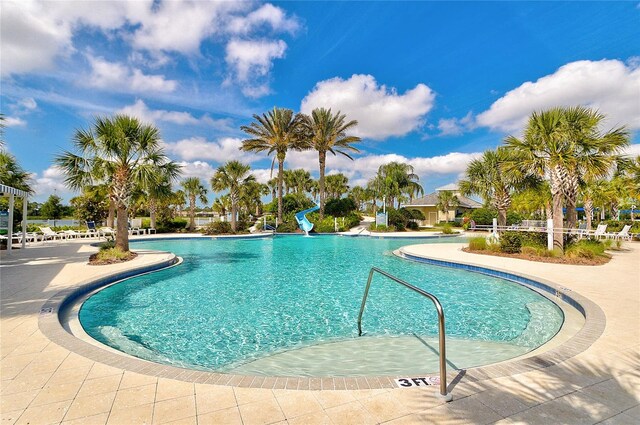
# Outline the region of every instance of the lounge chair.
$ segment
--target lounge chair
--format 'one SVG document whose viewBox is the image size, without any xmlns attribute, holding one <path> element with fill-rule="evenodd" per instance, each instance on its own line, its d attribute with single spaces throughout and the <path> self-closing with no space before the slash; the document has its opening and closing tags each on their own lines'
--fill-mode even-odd
<svg viewBox="0 0 640 425">
<path fill-rule="evenodd" d="M 606 232 L 607 224 L 599 224 L 596 229 L 592 234 L 590 232 L 587 236 L 594 237 L 597 239 L 602 237 L 606 237 Z"/>
<path fill-rule="evenodd" d="M 100 236 L 97 228 L 94 221 L 88 221 L 86 222 L 87 228 L 87 232 L 86 230 L 87 237 L 96 237 L 96 238 Z"/>
<path fill-rule="evenodd" d="M 63 232 L 57 232 L 53 231 L 50 227 L 40 227 L 40 229 L 43 234 L 43 241 L 48 240 L 65 239 L 67 235 Z"/>
<path fill-rule="evenodd" d="M 589 230 L 587 228 L 587 224 L 585 223 L 581 223 L 578 227 L 576 231 L 576 233 L 580 239 L 581 239 L 589 234 Z"/>
<path fill-rule="evenodd" d="M 632 239 L 632 235 L 628 233 L 632 226 L 630 225 L 625 225 L 621 231 L 617 233 L 608 233 L 604 235 L 608 238 L 609 238 L 617 240 L 626 240 L 630 241 Z"/>
<path fill-rule="evenodd" d="M 89 233 L 85 232 L 78 232 L 74 230 L 65 230 L 64 232 L 67 236 L 68 239 L 75 238 L 75 239 L 80 238 L 84 238 L 90 236 Z"/>
<path fill-rule="evenodd" d="M 102 226 L 98 231 L 99 236 L 105 236 L 103 237 L 111 236 L 115 236 L 116 232 L 115 230 L 110 227 Z"/>
<path fill-rule="evenodd" d="M 129 224 L 129 233 L 130 235 L 137 234 L 135 235 L 145 234 L 145 229 L 141 228 L 142 224 L 142 220 L 140 219 L 132 219 L 130 223 Z"/>
</svg>

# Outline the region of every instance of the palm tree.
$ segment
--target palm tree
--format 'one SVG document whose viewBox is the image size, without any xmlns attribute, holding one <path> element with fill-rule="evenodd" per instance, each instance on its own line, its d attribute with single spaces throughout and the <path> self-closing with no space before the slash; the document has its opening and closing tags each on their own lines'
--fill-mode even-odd
<svg viewBox="0 0 640 425">
<path fill-rule="evenodd" d="M 548 182 L 540 179 L 537 184 L 529 186 L 524 189 L 514 193 L 512 197 L 511 206 L 515 211 L 531 215 L 533 213 L 538 213 L 540 217 L 551 219 L 552 217 L 552 201 L 550 189 Z"/>
<path fill-rule="evenodd" d="M 272 179 L 268 180 L 267 185 L 271 195 L 271 202 L 273 202 L 276 198 L 277 194 L 278 180 L 277 178 L 270 178 Z"/>
<path fill-rule="evenodd" d="M 285 193 L 287 195 L 293 192 L 295 188 L 294 186 L 295 186 L 293 170 L 284 170 L 283 173 L 283 181 Z"/>
<path fill-rule="evenodd" d="M 189 230 L 191 231 L 195 230 L 195 216 L 196 200 L 200 200 L 201 203 L 205 204 L 209 203 L 206 196 L 207 190 L 198 177 L 191 177 L 182 181 L 181 185 L 184 190 L 185 195 L 189 201 L 189 215 L 190 219 L 189 226 Z"/>
<path fill-rule="evenodd" d="M 30 193 L 34 193 L 32 186 L 31 175 L 21 167 L 16 158 L 8 152 L 2 150 L 0 153 L 0 183 Z"/>
<path fill-rule="evenodd" d="M 172 162 L 166 167 L 162 168 L 158 168 L 153 172 L 158 174 L 152 179 L 155 183 L 142 188 L 148 205 L 150 217 L 150 227 L 155 230 L 156 224 L 158 203 L 169 199 L 172 195 L 172 182 L 179 177 L 181 166 Z"/>
<path fill-rule="evenodd" d="M 604 205 L 608 203 L 608 181 L 598 180 L 590 182 L 583 182 L 580 187 L 580 193 L 583 203 L 586 220 L 586 229 L 591 230 L 595 206 L 598 205 L 603 206 L 604 211 Z"/>
<path fill-rule="evenodd" d="M 363 211 L 363 206 L 365 202 L 368 198 L 366 191 L 366 189 L 360 186 L 355 186 L 350 189 L 349 195 L 354 201 L 357 205 L 358 211 Z"/>
<path fill-rule="evenodd" d="M 393 207 L 397 199 L 399 208 L 400 203 L 399 198 L 404 194 L 411 194 L 411 196 L 424 193 L 422 186 L 418 183 L 419 178 L 414 172 L 413 166 L 405 163 L 391 162 L 379 167 L 378 174 L 380 180 L 377 184 L 379 185 L 382 192 L 382 196 L 385 196 L 387 200 L 387 205 Z"/>
<path fill-rule="evenodd" d="M 575 205 L 580 179 L 601 177 L 607 174 L 617 159 L 618 152 L 628 144 L 628 134 L 624 128 L 615 129 L 601 135 L 597 128 L 592 126 L 593 122 L 601 122 L 604 117 L 597 113 L 580 107 L 578 108 L 553 108 L 547 111 L 535 112 L 530 117 L 522 139 L 509 135 L 504 141 L 513 158 L 504 163 L 503 171 L 510 173 L 549 180 L 553 203 L 554 247 L 563 249 L 563 201 L 568 198 L 568 210 L 575 211 Z"/>
<path fill-rule="evenodd" d="M 243 140 L 241 150 L 245 151 L 260 152 L 267 152 L 267 155 L 275 154 L 274 161 L 278 161 L 278 220 L 282 223 L 283 173 L 285 160 L 287 151 L 292 150 L 302 150 L 308 147 L 308 143 L 301 136 L 301 128 L 302 116 L 298 114 L 294 115 L 292 110 L 274 107 L 275 108 L 262 116 L 256 115 L 252 117 L 256 120 L 248 126 L 242 126 L 241 129 L 253 138 Z"/>
<path fill-rule="evenodd" d="M 303 169 L 296 169 L 291 171 L 291 183 L 294 193 L 303 194 L 311 189 L 311 185 L 313 180 L 309 172 Z"/>
<path fill-rule="evenodd" d="M 255 181 L 249 181 L 242 185 L 241 188 L 240 200 L 245 210 L 249 214 L 254 214 L 256 217 L 260 215 L 260 211 L 262 204 L 262 196 L 269 194 L 269 189 L 267 185 L 258 182 L 254 180 Z"/>
<path fill-rule="evenodd" d="M 230 208 L 230 198 L 228 194 L 227 195 L 223 195 L 215 199 L 212 205 L 212 210 L 217 213 L 222 217 L 225 217 L 227 213 Z"/>
<path fill-rule="evenodd" d="M 475 159 L 469 164 L 466 170 L 465 178 L 459 182 L 459 187 L 462 194 L 467 196 L 475 194 L 481 196 L 486 202 L 498 210 L 498 226 L 506 226 L 507 222 L 506 218 L 508 210 L 511 204 L 511 196 L 512 190 L 516 188 L 518 181 L 513 178 L 513 174 L 501 172 L 501 167 L 507 158 L 508 153 L 503 146 L 495 150 L 488 150 L 484 152 L 481 158 Z"/>
<path fill-rule="evenodd" d="M 221 166 L 217 170 L 210 182 L 213 190 L 217 192 L 228 189 L 231 202 L 231 226 L 233 231 L 236 232 L 237 210 L 241 194 L 241 186 L 249 182 L 255 181 L 255 177 L 249 173 L 251 167 L 236 160 L 232 160 Z"/>
<path fill-rule="evenodd" d="M 160 143 L 160 134 L 158 129 L 149 125 L 141 124 L 137 119 L 124 115 L 116 115 L 111 118 L 96 118 L 91 129 L 77 129 L 72 140 L 77 153 L 66 151 L 55 158 L 55 164 L 62 169 L 66 176 L 65 184 L 72 189 L 81 190 L 84 186 L 104 183 L 110 186 L 110 201 L 115 204 L 117 215 L 116 247 L 124 251 L 129 251 L 128 234 L 128 211 L 131 195 L 136 185 L 150 186 L 156 182 L 157 175 L 154 170 L 170 166 L 171 162 L 165 155 Z"/>
<path fill-rule="evenodd" d="M 449 221 L 448 218 L 448 212 L 452 209 L 456 209 L 459 205 L 459 200 L 457 196 L 451 191 L 444 190 L 438 192 L 436 207 L 445 214 L 445 221 Z"/>
<path fill-rule="evenodd" d="M 317 108 L 312 111 L 311 116 L 304 116 L 303 124 L 305 135 L 310 140 L 312 149 L 318 151 L 319 159 L 319 168 L 320 220 L 324 215 L 324 208 L 326 199 L 325 184 L 326 154 L 329 152 L 335 156 L 338 153 L 352 160 L 354 159 L 347 152 L 360 152 L 357 148 L 351 145 L 361 141 L 360 137 L 347 135 L 347 132 L 357 126 L 358 122 L 356 120 L 346 121 L 346 116 L 339 111 L 334 114 L 331 109 Z"/>
<path fill-rule="evenodd" d="M 619 155 L 622 149 L 629 144 L 629 133 L 622 127 L 616 128 L 604 133 L 600 130 L 605 116 L 598 111 L 580 106 L 565 109 L 563 114 L 566 140 L 574 146 L 576 159 L 563 188 L 566 201 L 567 217 L 567 228 L 575 227 L 577 220 L 576 204 L 579 192 L 579 186 L 582 180 L 596 180 L 604 177 L 609 173 L 612 166 L 620 159 Z"/>
<path fill-rule="evenodd" d="M 338 173 L 326 177 L 326 191 L 329 198 L 341 198 L 344 194 L 348 192 L 349 188 L 348 183 L 348 178 L 344 174 Z"/>
</svg>

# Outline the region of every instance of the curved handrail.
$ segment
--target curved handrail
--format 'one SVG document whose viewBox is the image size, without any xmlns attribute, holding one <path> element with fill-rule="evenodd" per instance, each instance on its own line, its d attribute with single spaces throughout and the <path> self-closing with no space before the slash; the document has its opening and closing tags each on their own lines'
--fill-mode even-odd
<svg viewBox="0 0 640 425">
<path fill-rule="evenodd" d="M 358 317 L 358 334 L 362 337 L 362 318 L 366 302 L 375 271 L 391 280 L 404 286 L 431 300 L 435 307 L 438 315 L 439 329 L 439 350 L 440 396 L 450 402 L 452 398 L 450 393 L 447 393 L 446 370 L 445 323 L 444 312 L 441 304 L 438 299 L 434 295 L 404 281 L 376 267 L 372 267 L 370 271 L 363 298 Z"/>
</svg>

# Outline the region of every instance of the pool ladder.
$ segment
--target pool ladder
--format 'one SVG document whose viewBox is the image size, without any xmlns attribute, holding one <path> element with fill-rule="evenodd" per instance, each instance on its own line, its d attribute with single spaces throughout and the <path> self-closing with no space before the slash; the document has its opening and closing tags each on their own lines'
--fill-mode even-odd
<svg viewBox="0 0 640 425">
<path fill-rule="evenodd" d="M 439 364 L 440 382 L 439 397 L 447 401 L 452 401 L 451 393 L 447 393 L 446 367 L 445 326 L 445 320 L 442 306 L 437 297 L 386 272 L 376 267 L 371 267 L 358 317 L 358 330 L 359 336 L 362 336 L 362 318 L 370 287 L 373 279 L 374 273 L 378 273 L 397 283 L 398 283 L 431 300 L 435 307 L 438 315 L 439 333 Z"/>
</svg>

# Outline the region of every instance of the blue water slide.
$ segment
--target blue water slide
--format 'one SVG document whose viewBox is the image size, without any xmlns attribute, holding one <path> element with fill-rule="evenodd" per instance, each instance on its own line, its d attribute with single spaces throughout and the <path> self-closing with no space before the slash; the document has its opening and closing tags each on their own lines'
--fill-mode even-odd
<svg viewBox="0 0 640 425">
<path fill-rule="evenodd" d="M 311 208 L 301 211 L 295 214 L 295 217 L 300 229 L 307 233 L 312 230 L 314 225 L 306 218 L 306 214 L 316 211 L 320 209 L 319 204 Z"/>
</svg>

